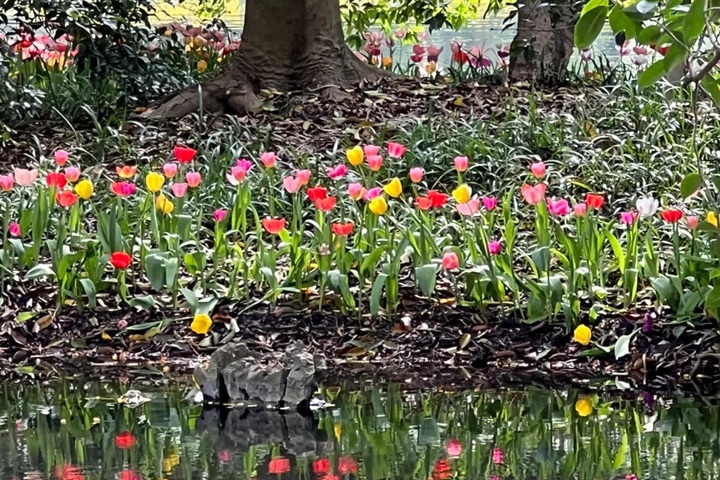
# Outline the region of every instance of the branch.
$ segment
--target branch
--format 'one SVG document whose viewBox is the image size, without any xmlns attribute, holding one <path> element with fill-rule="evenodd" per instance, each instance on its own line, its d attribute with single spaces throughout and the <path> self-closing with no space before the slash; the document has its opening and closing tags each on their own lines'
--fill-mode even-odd
<svg viewBox="0 0 720 480">
<path fill-rule="evenodd" d="M 683 82 L 683 87 L 687 87 L 691 83 L 697 83 L 717 65 L 720 61 L 720 50 L 715 50 L 714 56 L 696 73 L 692 75 L 688 75 Z"/>
</svg>

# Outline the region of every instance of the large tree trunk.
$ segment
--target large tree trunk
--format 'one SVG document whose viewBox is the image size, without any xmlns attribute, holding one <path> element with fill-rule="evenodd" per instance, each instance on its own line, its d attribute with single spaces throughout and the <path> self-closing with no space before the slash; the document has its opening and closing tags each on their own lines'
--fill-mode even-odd
<svg viewBox="0 0 720 480">
<path fill-rule="evenodd" d="M 284 91 L 312 89 L 329 93 L 338 93 L 337 87 L 348 87 L 364 79 L 375 79 L 386 74 L 381 70 L 365 64 L 350 51 L 344 40 L 339 4 L 339 0 L 246 0 L 246 7 L 242 39 L 234 65 L 221 75 L 201 85 L 204 111 L 221 113 L 236 113 L 240 114 L 257 110 L 262 104 L 259 94 L 261 89 L 273 89 Z M 150 108 L 144 115 L 148 117 L 180 117 L 199 110 L 198 87 L 194 86 L 180 92 L 157 108 Z"/>
<path fill-rule="evenodd" d="M 541 0 L 523 0 L 518 3 L 517 32 L 511 46 L 509 77 L 511 81 L 524 81 L 555 85 L 564 82 L 568 65 L 574 48 L 573 32 L 576 15 L 580 12 L 583 3 L 576 0 L 552 0 L 549 4 Z"/>
</svg>

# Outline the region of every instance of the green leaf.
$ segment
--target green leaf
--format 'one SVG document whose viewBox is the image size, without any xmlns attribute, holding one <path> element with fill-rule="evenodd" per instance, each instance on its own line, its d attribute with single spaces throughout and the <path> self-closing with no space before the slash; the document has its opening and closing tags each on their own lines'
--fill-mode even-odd
<svg viewBox="0 0 720 480">
<path fill-rule="evenodd" d="M 97 304 L 96 297 L 96 289 L 95 285 L 91 279 L 85 278 L 79 280 L 88 298 L 90 308 L 96 308 Z"/>
<path fill-rule="evenodd" d="M 720 308 L 720 285 L 716 285 L 708 294 L 705 300 L 705 309 L 716 309 Z"/>
<path fill-rule="evenodd" d="M 583 16 L 592 10 L 598 7 L 608 7 L 608 0 L 591 0 L 586 3 L 581 11 L 580 16 Z"/>
<path fill-rule="evenodd" d="M 618 264 L 620 272 L 624 273 L 626 266 L 626 257 L 624 252 L 617 237 L 608 229 L 604 229 L 606 238 L 607 238 L 610 244 L 614 254 L 618 260 Z"/>
<path fill-rule="evenodd" d="M 700 35 L 705 27 L 705 18 L 706 0 L 693 0 L 689 10 L 684 19 L 683 26 L 683 34 L 687 43 L 692 44 Z"/>
<path fill-rule="evenodd" d="M 574 40 L 576 45 L 580 50 L 591 46 L 600 33 L 605 24 L 605 20 L 608 13 L 608 6 L 599 6 L 583 14 L 579 19 L 575 26 L 574 35 Z"/>
<path fill-rule="evenodd" d="M 662 34 L 662 28 L 658 25 L 650 25 L 642 30 L 638 33 L 637 38 L 638 43 L 645 45 L 656 44 L 660 38 Z"/>
<path fill-rule="evenodd" d="M 157 291 L 161 290 L 163 288 L 165 281 L 165 267 L 164 269 L 165 258 L 157 254 L 148 254 L 145 259 L 146 267 L 146 274 L 150 282 L 152 288 Z"/>
<path fill-rule="evenodd" d="M 438 268 L 437 264 L 430 264 L 418 267 L 415 270 L 416 279 L 421 290 L 424 296 L 429 297 L 431 296 L 435 288 L 437 272 Z"/>
<path fill-rule="evenodd" d="M 720 88 L 717 79 L 708 74 L 703 76 L 700 80 L 702 88 L 712 99 L 716 106 L 720 104 Z"/>
<path fill-rule="evenodd" d="M 666 72 L 665 68 L 665 64 L 663 60 L 659 60 L 652 64 L 646 69 L 638 76 L 638 86 L 641 88 L 645 88 L 650 86 L 654 84 L 665 76 Z"/>
<path fill-rule="evenodd" d="M 179 269 L 179 262 L 177 258 L 168 258 L 165 263 L 165 269 L 166 285 L 170 286 L 174 285 Z"/>
<path fill-rule="evenodd" d="M 665 71 L 669 73 L 671 71 L 676 67 L 684 63 L 687 55 L 687 52 L 681 41 L 675 41 L 670 47 L 663 60 L 664 64 Z"/>
<path fill-rule="evenodd" d="M 380 306 L 380 302 L 385 285 L 388 275 L 384 273 L 379 273 L 374 283 L 371 291 L 370 306 L 371 315 L 376 318 L 379 314 Z"/>
<path fill-rule="evenodd" d="M 194 315 L 198 307 L 198 298 L 192 290 L 185 288 L 179 288 L 180 291 L 190 306 Z"/>
<path fill-rule="evenodd" d="M 615 358 L 619 359 L 623 357 L 629 353 L 629 349 L 630 343 L 632 339 L 632 335 L 624 335 L 619 338 L 615 345 L 614 350 Z"/>
<path fill-rule="evenodd" d="M 689 174 L 684 177 L 681 183 L 680 190 L 681 196 L 686 199 L 695 193 L 702 186 L 703 182 L 701 175 L 697 171 Z"/>
<path fill-rule="evenodd" d="M 608 17 L 609 23 L 611 28 L 614 33 L 625 32 L 625 38 L 629 40 L 636 37 L 639 28 L 641 24 L 633 19 L 624 12 L 622 7 L 620 4 L 616 4 L 611 10 Z"/>
<path fill-rule="evenodd" d="M 143 309 L 150 310 L 155 307 L 155 302 L 153 297 L 149 295 L 145 296 L 137 296 L 129 300 L 128 304 L 131 306 Z M 129 327 L 127 330 L 133 329 L 133 327 Z M 141 327 L 139 325 L 135 327 Z M 156 321 L 153 325 L 157 323 Z"/>
<path fill-rule="evenodd" d="M 54 276 L 54 272 L 49 264 L 39 264 L 27 271 L 25 278 L 29 280 L 35 279 L 48 276 Z"/>
</svg>

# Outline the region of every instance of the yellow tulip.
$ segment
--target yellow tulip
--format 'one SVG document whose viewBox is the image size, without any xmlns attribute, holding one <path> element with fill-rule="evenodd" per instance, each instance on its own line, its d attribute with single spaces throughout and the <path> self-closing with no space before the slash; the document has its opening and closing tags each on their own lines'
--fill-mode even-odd
<svg viewBox="0 0 720 480">
<path fill-rule="evenodd" d="M 462 204 L 468 203 L 471 198 L 472 194 L 471 188 L 466 184 L 462 184 L 455 189 L 452 193 L 453 197 L 457 203 Z"/>
<path fill-rule="evenodd" d="M 340 440 L 341 436 L 342 428 L 340 423 L 335 423 L 334 426 L 334 433 L 337 440 Z"/>
<path fill-rule="evenodd" d="M 358 166 L 358 165 L 362 164 L 364 156 L 363 149 L 358 145 L 353 148 L 346 151 L 346 155 L 349 163 L 354 166 Z"/>
<path fill-rule="evenodd" d="M 91 181 L 86 179 L 79 182 L 75 187 L 75 191 L 80 198 L 84 200 L 88 200 L 92 195 L 94 191 L 94 187 Z"/>
<path fill-rule="evenodd" d="M 582 345 L 588 345 L 591 339 L 592 333 L 591 329 L 585 325 L 580 324 L 575 330 L 574 333 L 574 340 Z"/>
<path fill-rule="evenodd" d="M 592 401 L 588 398 L 581 398 L 576 401 L 575 408 L 576 412 L 582 417 L 586 417 L 590 415 L 593 410 L 593 406 Z"/>
<path fill-rule="evenodd" d="M 706 219 L 707 223 L 711 224 L 712 226 L 717 227 L 718 225 L 718 220 L 717 216 L 714 212 L 710 211 L 712 212 L 708 212 Z"/>
<path fill-rule="evenodd" d="M 384 214 L 388 208 L 387 202 L 383 196 L 378 196 L 371 200 L 369 207 L 370 211 L 374 214 L 379 216 Z"/>
<path fill-rule="evenodd" d="M 392 57 L 387 56 L 389 57 L 383 57 L 382 63 L 385 68 L 389 68 L 391 67 L 393 62 Z"/>
<path fill-rule="evenodd" d="M 202 313 L 195 315 L 193 321 L 191 325 L 191 329 L 194 333 L 203 335 L 207 333 L 212 325 L 212 320 L 209 315 Z"/>
<path fill-rule="evenodd" d="M 432 75 L 437 69 L 437 67 L 436 62 L 429 62 L 426 66 L 426 72 L 428 75 Z"/>
<path fill-rule="evenodd" d="M 390 196 L 394 198 L 399 197 L 402 193 L 402 186 L 401 181 L 396 176 L 390 183 L 384 186 L 383 190 Z"/>
<path fill-rule="evenodd" d="M 168 199 L 165 195 L 161 194 L 156 198 L 156 208 L 161 211 L 165 214 L 171 214 L 174 209 L 174 205 L 172 201 Z"/>
<path fill-rule="evenodd" d="M 207 69 L 208 65 L 206 61 L 204 60 L 199 60 L 197 64 L 197 69 L 199 73 L 204 73 Z"/>
<path fill-rule="evenodd" d="M 146 177 L 146 185 L 150 192 L 154 193 L 160 190 L 164 184 L 165 180 L 164 176 L 156 172 L 150 172 Z"/>
</svg>

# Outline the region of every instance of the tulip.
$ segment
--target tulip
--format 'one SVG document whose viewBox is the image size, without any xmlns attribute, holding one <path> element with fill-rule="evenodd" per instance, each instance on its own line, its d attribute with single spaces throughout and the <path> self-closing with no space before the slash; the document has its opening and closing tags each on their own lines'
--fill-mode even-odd
<svg viewBox="0 0 720 480">
<path fill-rule="evenodd" d="M 11 222 L 8 227 L 8 231 L 10 235 L 14 237 L 18 237 L 21 235 L 21 231 L 20 226 L 18 222 Z"/>
<path fill-rule="evenodd" d="M 368 156 L 367 159 L 368 167 L 369 167 L 371 171 L 379 171 L 382 167 L 383 162 L 383 158 L 381 156 L 377 155 L 372 155 L 374 156 Z"/>
<path fill-rule="evenodd" d="M 331 211 L 334 207 L 336 203 L 336 198 L 331 196 L 321 198 L 314 201 L 314 203 L 317 209 L 323 212 L 327 212 Z"/>
<path fill-rule="evenodd" d="M 7 175 L 0 175 L 0 188 L 4 191 L 9 191 L 12 189 L 14 182 L 14 177 L 11 173 Z"/>
<path fill-rule="evenodd" d="M 46 177 L 46 183 L 49 188 L 55 188 L 61 190 L 66 186 L 67 180 L 64 174 L 53 172 L 49 172 Z"/>
<path fill-rule="evenodd" d="M 315 202 L 318 200 L 323 199 L 327 197 L 327 188 L 320 186 L 315 186 L 307 189 L 307 196 L 311 202 Z"/>
<path fill-rule="evenodd" d="M 492 462 L 497 465 L 500 465 L 504 463 L 503 458 L 503 454 L 502 450 L 496 447 L 493 449 L 492 456 Z"/>
<path fill-rule="evenodd" d="M 110 186 L 111 191 L 116 195 L 123 197 L 127 197 L 133 195 L 136 190 L 136 185 L 130 182 L 113 182 Z"/>
<path fill-rule="evenodd" d="M 536 205 L 542 201 L 545 197 L 546 185 L 541 183 L 534 186 L 526 185 L 528 184 L 523 185 L 521 189 L 521 193 L 526 202 L 531 205 Z"/>
<path fill-rule="evenodd" d="M 569 203 L 566 199 L 561 199 L 557 200 L 553 199 L 547 199 L 548 212 L 552 215 L 557 216 L 564 216 L 570 213 L 571 211 Z"/>
<path fill-rule="evenodd" d="M 167 215 L 171 213 L 174 209 L 174 205 L 172 201 L 168 199 L 165 195 L 161 193 L 157 198 L 155 202 L 156 208 L 162 212 Z"/>
<path fill-rule="evenodd" d="M 406 151 L 406 147 L 398 143 L 390 142 L 387 149 L 389 158 L 393 158 L 398 159 L 402 157 Z"/>
<path fill-rule="evenodd" d="M 115 444 L 117 448 L 122 449 L 129 449 L 135 446 L 136 440 L 134 436 L 130 431 L 124 431 L 117 434 L 115 438 Z"/>
<path fill-rule="evenodd" d="M 193 332 L 199 335 L 203 335 L 207 334 L 211 327 L 213 322 L 210 316 L 204 313 L 197 313 L 194 317 L 190 327 Z"/>
<path fill-rule="evenodd" d="M 620 215 L 620 219 L 621 223 L 628 225 L 632 225 L 636 220 L 638 217 L 638 212 L 632 212 L 628 211 L 626 212 L 621 212 Z"/>
<path fill-rule="evenodd" d="M 164 185 L 165 179 L 163 176 L 155 172 L 150 172 L 146 177 L 145 181 L 147 187 L 150 192 L 155 193 L 159 191 L 162 187 Z"/>
<path fill-rule="evenodd" d="M 458 204 L 462 204 L 466 203 L 470 201 L 472 195 L 472 191 L 470 187 L 466 184 L 462 184 L 452 191 L 452 195 L 455 200 Z"/>
<path fill-rule="evenodd" d="M 639 214 L 641 218 L 648 218 L 654 216 L 659 206 L 659 202 L 651 196 L 639 198 L 636 202 L 636 207 Z"/>
<path fill-rule="evenodd" d="M 334 180 L 338 180 L 343 178 L 347 173 L 347 168 L 343 163 L 335 167 L 331 167 L 327 169 L 327 173 L 330 179 Z"/>
<path fill-rule="evenodd" d="M 270 217 L 267 217 L 262 220 L 262 224 L 264 228 L 268 233 L 273 234 L 277 234 L 285 228 L 286 221 L 284 218 L 278 219 L 274 219 Z"/>
<path fill-rule="evenodd" d="M 164 174 L 168 179 L 172 178 L 176 175 L 178 170 L 178 166 L 176 163 L 172 162 L 171 163 L 167 163 L 163 165 L 163 170 Z"/>
<path fill-rule="evenodd" d="M 415 167 L 411 169 L 410 168 L 409 176 L 412 182 L 414 183 L 418 183 L 422 181 L 425 172 L 423 168 L 419 167 Z"/>
<path fill-rule="evenodd" d="M 428 210 L 433 207 L 432 206 L 432 201 L 427 197 L 418 196 L 415 200 L 415 205 L 422 210 Z"/>
<path fill-rule="evenodd" d="M 498 200 L 494 197 L 490 196 L 492 197 L 484 197 L 483 196 L 482 201 L 484 208 L 488 211 L 492 211 L 496 208 L 498 204 Z"/>
<path fill-rule="evenodd" d="M 682 218 L 683 214 L 682 210 L 676 209 L 665 209 L 661 214 L 661 216 L 665 222 L 672 223 L 676 223 Z"/>
<path fill-rule="evenodd" d="M 137 167 L 133 166 L 125 166 L 121 167 L 117 166 L 116 168 L 116 172 L 119 177 L 124 179 L 128 179 L 132 178 L 136 175 L 137 171 Z"/>
<path fill-rule="evenodd" d="M 391 180 L 391 182 L 384 186 L 383 189 L 388 195 L 394 198 L 399 197 L 402 193 L 402 185 L 400 179 L 396 177 Z"/>
<path fill-rule="evenodd" d="M 585 346 L 589 344 L 591 339 L 592 333 L 589 327 L 585 325 L 581 324 L 574 331 L 573 337 L 575 341 Z"/>
<path fill-rule="evenodd" d="M 455 157 L 454 161 L 455 169 L 459 172 L 464 172 L 467 170 L 469 161 L 467 157 L 461 156 L 457 156 L 459 157 Z"/>
<path fill-rule="evenodd" d="M 380 150 L 380 147 L 375 145 L 367 145 L 362 148 L 366 157 L 374 156 L 378 155 Z"/>
<path fill-rule="evenodd" d="M 371 189 L 366 191 L 363 197 L 364 201 L 371 201 L 381 195 L 383 191 L 381 187 L 375 187 Z"/>
<path fill-rule="evenodd" d="M 493 240 L 488 243 L 488 251 L 490 255 L 497 255 L 501 252 L 501 248 L 502 248 L 501 244 L 499 241 Z"/>
<path fill-rule="evenodd" d="M 346 236 L 350 235 L 353 229 L 354 225 L 352 222 L 347 223 L 332 223 L 332 230 L 335 235 L 340 236 L 346 237 Z"/>
<path fill-rule="evenodd" d="M 719 226 L 718 225 L 718 220 L 717 216 L 714 211 L 713 213 L 712 211 L 708 213 L 706 217 L 706 222 L 711 225 L 715 227 Z"/>
<path fill-rule="evenodd" d="M 596 210 L 600 209 L 604 203 L 605 200 L 603 196 L 590 193 L 588 193 L 586 197 L 586 202 L 587 206 Z"/>
<path fill-rule="evenodd" d="M 80 173 L 80 172 L 79 168 L 75 167 L 66 167 L 64 170 L 65 176 L 67 180 L 71 183 L 75 183 L 79 179 Z"/>
<path fill-rule="evenodd" d="M 119 270 L 123 270 L 127 269 L 130 265 L 132 261 L 131 255 L 125 252 L 113 252 L 110 257 L 110 262 L 114 268 Z"/>
<path fill-rule="evenodd" d="M 188 183 L 173 183 L 171 187 L 171 189 L 175 197 L 180 198 L 184 197 L 186 195 L 188 187 Z"/>
<path fill-rule="evenodd" d="M 33 169 L 31 170 L 15 168 L 14 173 L 15 182 L 20 186 L 29 186 L 37 179 L 38 175 L 38 169 Z"/>
<path fill-rule="evenodd" d="M 80 198 L 84 200 L 88 200 L 92 195 L 94 191 L 94 187 L 91 181 L 86 179 L 79 182 L 75 187 L 75 191 Z"/>
<path fill-rule="evenodd" d="M 242 166 L 238 165 L 231 167 L 231 173 L 226 175 L 228 180 L 231 185 L 236 186 L 245 179 L 248 170 Z"/>
<path fill-rule="evenodd" d="M 275 152 L 266 152 L 261 155 L 260 159 L 264 166 L 269 169 L 270 168 L 274 168 L 276 164 L 277 159 L 276 154 Z"/>
<path fill-rule="evenodd" d="M 215 220 L 217 223 L 221 223 L 225 218 L 228 213 L 228 210 L 224 209 L 216 209 L 213 215 Z"/>
<path fill-rule="evenodd" d="M 200 173 L 196 172 L 188 172 L 186 175 L 186 181 L 189 187 L 194 188 L 198 187 L 201 182 L 202 178 Z"/>
<path fill-rule="evenodd" d="M 76 194 L 70 191 L 63 191 L 61 192 L 57 192 L 55 197 L 58 204 L 63 207 L 68 208 L 75 204 L 78 198 Z"/>
<path fill-rule="evenodd" d="M 318 477 L 318 478 L 326 476 L 330 473 L 331 468 L 330 461 L 324 457 L 313 462 L 313 471 Z"/>
<path fill-rule="evenodd" d="M 358 166 L 362 164 L 363 160 L 363 150 L 360 146 L 356 146 L 346 151 L 346 156 L 350 164 L 354 166 Z"/>
<path fill-rule="evenodd" d="M 471 216 L 478 212 L 480 203 L 479 199 L 472 199 L 465 203 L 456 204 L 456 208 L 459 213 L 464 216 Z"/>
<path fill-rule="evenodd" d="M 283 186 L 287 192 L 293 194 L 297 192 L 301 187 L 301 183 L 300 179 L 296 177 L 288 176 L 283 179 Z"/>
<path fill-rule="evenodd" d="M 545 164 L 541 161 L 542 162 L 538 162 L 532 163 L 531 167 L 531 171 L 534 177 L 538 179 L 542 178 L 545 174 L 546 172 L 546 168 Z"/>
<path fill-rule="evenodd" d="M 442 260 L 442 266 L 447 270 L 451 270 L 459 268 L 459 258 L 455 252 L 448 252 L 443 255 Z"/>
<path fill-rule="evenodd" d="M 696 230 L 699 225 L 699 217 L 695 216 L 688 216 L 686 220 L 687 222 L 688 228 L 692 231 Z"/>
<path fill-rule="evenodd" d="M 349 183 L 348 186 L 348 194 L 352 199 L 357 200 L 361 199 L 365 192 L 365 188 L 359 183 Z"/>
<path fill-rule="evenodd" d="M 446 443 L 446 451 L 449 457 L 459 457 L 462 452 L 462 446 L 460 442 L 456 439 L 449 439 Z"/>
<path fill-rule="evenodd" d="M 300 181 L 302 186 L 303 185 L 304 186 L 308 184 L 311 177 L 311 171 L 309 170 L 297 170 L 295 171 L 295 175 Z"/>
<path fill-rule="evenodd" d="M 370 201 L 369 206 L 370 211 L 374 214 L 380 216 L 386 213 L 388 206 L 386 201 L 383 196 L 377 196 Z"/>
<path fill-rule="evenodd" d="M 271 459 L 268 464 L 268 473 L 272 475 L 276 475 L 279 477 L 291 471 L 290 459 L 281 457 Z"/>
<path fill-rule="evenodd" d="M 436 190 L 429 190 L 427 196 L 427 198 L 431 201 L 432 207 L 436 208 L 440 208 L 444 206 L 447 202 L 448 198 L 447 194 L 435 191 Z"/>
<path fill-rule="evenodd" d="M 65 165 L 69 157 L 69 153 L 65 150 L 59 149 L 54 152 L 54 159 L 56 164 L 61 167 Z"/>
<path fill-rule="evenodd" d="M 576 401 L 575 405 L 575 409 L 579 416 L 584 417 L 589 416 L 592 412 L 593 408 L 592 401 L 588 398 L 581 398 Z M 631 478 L 625 480 L 632 480 L 632 476 Z"/>
<path fill-rule="evenodd" d="M 587 204 L 582 202 L 578 203 L 576 203 L 573 208 L 574 214 L 578 217 L 583 217 L 586 215 L 587 209 Z"/>
<path fill-rule="evenodd" d="M 197 152 L 193 149 L 188 147 L 174 146 L 174 155 L 177 160 L 181 163 L 190 163 L 193 159 Z"/>
<path fill-rule="evenodd" d="M 236 165 L 236 166 L 241 168 L 246 171 L 244 172 L 248 172 L 252 169 L 253 165 L 254 164 L 250 161 L 244 158 L 241 159 L 237 160 Z"/>
</svg>

